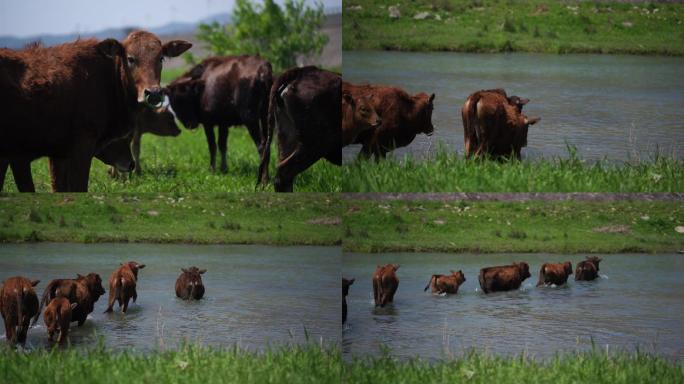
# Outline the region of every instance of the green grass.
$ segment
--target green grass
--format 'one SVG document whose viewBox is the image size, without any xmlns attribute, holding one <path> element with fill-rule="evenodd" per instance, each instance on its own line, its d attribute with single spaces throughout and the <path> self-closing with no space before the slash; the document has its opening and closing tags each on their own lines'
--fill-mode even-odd
<svg viewBox="0 0 684 384">
<path fill-rule="evenodd" d="M 570 2 L 535 0 L 350 0 L 344 2 L 343 35 L 343 50 L 371 49 L 418 51 L 503 52 L 518 51 L 553 53 L 598 53 L 684 55 L 684 4 L 668 4 L 645 2 L 635 4 L 613 1 L 574 1 Z M 397 5 L 402 17 L 396 20 L 389 19 L 389 5 Z M 414 16 L 421 12 L 430 12 L 431 18 L 424 20 L 413 20 Z"/>
<path fill-rule="evenodd" d="M 128 175 L 114 179 L 108 173 L 109 166 L 94 158 L 90 174 L 89 192 L 107 193 L 128 192 L 134 193 L 147 192 L 254 192 L 256 184 L 259 158 L 256 148 L 245 127 L 234 127 L 229 130 L 228 149 L 228 171 L 225 175 L 219 171 L 214 172 L 210 169 L 209 154 L 203 129 L 187 130 L 178 122 L 182 132 L 178 137 L 161 137 L 147 134 L 142 137 L 141 151 L 142 175 Z M 295 179 L 294 190 L 298 192 L 337 192 L 341 190 L 341 168 L 322 159 Z M 38 193 L 51 191 L 47 157 L 32 162 L 32 174 Z M 162 73 L 162 82 L 167 82 L 181 74 L 185 69 L 174 69 Z M 7 172 L 4 191 L 11 192 L 17 191 L 11 172 Z M 274 144 L 271 157 L 270 176 L 274 178 L 277 152 Z M 264 190 L 273 191 L 272 183 Z M 217 169 L 220 161 L 217 153 Z"/>
<path fill-rule="evenodd" d="M 150 193 L 104 194 L 55 194 L 0 194 L 0 242 L 44 241 L 63 242 L 117 242 L 255 244 L 288 245 L 339 245 L 341 240 L 339 197 L 331 194 L 297 194 L 293 195 L 220 193 L 212 194 Z"/>
<path fill-rule="evenodd" d="M 553 202 L 533 201 L 529 202 L 403 201 L 372 201 L 350 200 L 343 218 L 344 231 L 343 250 L 353 252 L 530 252 L 567 253 L 677 252 L 684 249 L 684 234 L 676 232 L 675 227 L 684 225 L 684 203 L 678 202 L 619 201 L 615 202 L 583 202 L 575 201 Z"/>
<path fill-rule="evenodd" d="M 665 156 L 655 156 L 650 160 L 641 160 L 622 163 L 611 163 L 607 161 L 587 162 L 579 159 L 570 148 L 570 158 L 561 158 L 504 162 L 473 160 L 441 150 L 430 160 L 417 161 L 408 156 L 402 159 L 389 158 L 380 162 L 358 160 L 343 166 L 342 187 L 343 191 L 366 192 L 675 192 L 684 191 L 684 160 Z"/>
</svg>

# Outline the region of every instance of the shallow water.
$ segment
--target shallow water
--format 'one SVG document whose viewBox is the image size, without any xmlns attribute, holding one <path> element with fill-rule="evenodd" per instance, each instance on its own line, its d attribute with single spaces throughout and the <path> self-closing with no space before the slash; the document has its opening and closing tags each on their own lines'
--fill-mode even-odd
<svg viewBox="0 0 684 384">
<path fill-rule="evenodd" d="M 115 244 L 80 245 L 76 244 L 40 244 L 14 245 L 2 244 L 0 248 L 0 280 L 17 275 L 42 280 L 35 291 L 40 295 L 50 279 L 75 277 L 76 273 L 98 272 L 103 279 L 106 294 L 97 302 L 93 313 L 81 328 L 72 323 L 70 339 L 73 346 L 92 346 L 101 335 L 106 346 L 115 349 L 134 348 L 142 352 L 161 347 L 174 347 L 183 341 L 209 346 L 238 346 L 252 350 L 261 350 L 268 346 L 305 342 L 308 331 L 309 342 L 340 343 L 340 302 L 330 299 L 339 297 L 340 251 L 338 247 L 207 246 L 193 245 Z M 121 261 L 133 260 L 147 265 L 139 273 L 137 303 L 130 306 L 127 315 L 116 311 L 112 314 L 104 314 L 109 290 L 107 280 Z M 202 278 L 206 289 L 203 301 L 189 302 L 176 298 L 174 285 L 181 268 L 193 265 L 208 269 Z M 47 346 L 47 334 L 42 315 L 37 326 L 29 331 L 27 347 Z"/>
<path fill-rule="evenodd" d="M 539 357 L 550 357 L 556 353 L 590 349 L 592 341 L 600 348 L 635 350 L 637 346 L 643 351 L 652 352 L 680 360 L 684 358 L 684 258 L 675 254 L 641 255 L 631 254 L 601 255 L 600 279 L 590 282 L 575 282 L 571 275 L 567 285 L 559 287 L 536 287 L 539 269 L 544 262 L 572 261 L 573 267 L 585 256 L 522 254 L 495 255 L 407 254 L 345 254 L 343 258 L 343 276 L 356 278 L 348 297 L 348 322 L 343 331 L 342 349 L 345 357 L 379 354 L 383 346 L 389 347 L 393 355 L 405 358 L 418 356 L 431 360 L 459 354 L 471 348 L 497 354 L 516 355 L 522 353 Z M 520 290 L 486 295 L 480 291 L 477 275 L 481 267 L 508 264 L 514 261 L 529 262 L 532 277 L 525 280 Z M 397 273 L 400 283 L 393 303 L 384 308 L 374 308 L 371 280 L 376 264 L 397 263 L 401 265 Z M 450 269 L 463 271 L 466 278 L 457 295 L 437 296 L 423 290 L 432 274 L 448 274 Z"/>
<path fill-rule="evenodd" d="M 577 147 L 581 158 L 593 160 L 606 157 L 612 160 L 625 160 L 629 158 L 649 158 L 656 150 L 682 158 L 684 152 L 684 58 L 607 55 L 557 55 L 520 53 L 510 54 L 472 54 L 439 52 L 425 53 L 364 51 L 344 51 L 343 79 L 355 83 L 368 83 L 399 86 L 411 93 L 423 92 L 436 94 L 433 122 L 435 129 L 434 136 L 419 135 L 411 145 L 394 152 L 399 156 L 409 153 L 421 158 L 436 150 L 440 141 L 445 143 L 445 150 L 463 152 L 463 130 L 460 110 L 468 95 L 480 89 L 503 88 L 508 92 L 532 100 L 523 110 L 529 116 L 541 116 L 541 123 L 530 127 L 527 146 L 522 153 L 529 158 L 567 156 L 566 143 Z M 353 159 L 360 148 L 358 144 L 344 149 L 345 160 Z"/>
</svg>

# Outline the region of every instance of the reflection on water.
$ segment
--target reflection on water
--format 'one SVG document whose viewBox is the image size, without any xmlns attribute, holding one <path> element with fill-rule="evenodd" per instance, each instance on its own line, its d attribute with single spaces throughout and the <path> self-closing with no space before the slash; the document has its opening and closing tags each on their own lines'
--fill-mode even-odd
<svg viewBox="0 0 684 384">
<path fill-rule="evenodd" d="M 527 116 L 541 116 L 541 122 L 530 128 L 527 148 L 523 150 L 523 155 L 531 158 L 567 155 L 566 143 L 576 146 L 582 158 L 623 160 L 631 156 L 644 158 L 655 153 L 656 149 L 681 158 L 684 154 L 684 78 L 684 58 L 598 55 L 489 54 L 344 51 L 343 77 L 346 81 L 400 86 L 411 93 L 423 92 L 436 93 L 433 120 L 436 132 L 431 138 L 420 134 L 409 147 L 394 152 L 401 157 L 407 152 L 421 158 L 436 150 L 440 141 L 445 143 L 447 150 L 463 153 L 463 130 L 460 110 L 469 94 L 480 89 L 505 88 L 509 93 L 532 99 L 525 109 Z M 361 146 L 357 145 L 344 149 L 345 160 L 353 159 Z"/>
<path fill-rule="evenodd" d="M 403 254 L 344 254 L 342 264 L 343 276 L 356 278 L 348 297 L 348 323 L 343 332 L 343 352 L 346 358 L 356 355 L 377 354 L 383 346 L 389 347 L 394 355 L 404 358 L 418 356 L 427 359 L 438 359 L 474 348 L 494 353 L 513 354 L 526 353 L 533 356 L 548 357 L 558 352 L 591 349 L 592 339 L 599 347 L 634 349 L 637 345 L 642 349 L 678 359 L 684 359 L 684 280 L 684 259 L 679 255 L 605 255 L 601 264 L 602 278 L 592 282 L 577 282 L 571 277 L 567 285 L 558 287 L 535 287 L 540 266 L 545 262 L 572 261 L 574 267 L 584 256 L 572 255 L 567 256 L 528 254 L 490 255 Z M 481 267 L 506 264 L 523 260 L 529 262 L 531 275 L 517 291 L 484 294 L 480 291 L 477 275 Z M 394 303 L 384 308 L 375 308 L 372 299 L 371 278 L 377 264 L 396 263 L 402 265 L 397 273 L 400 282 Z M 440 296 L 422 290 L 433 273 L 447 273 L 451 269 L 462 269 L 467 278 L 457 295 Z"/>
<path fill-rule="evenodd" d="M 40 295 L 50 279 L 75 277 L 76 273 L 96 272 L 100 274 L 108 291 L 107 279 L 121 261 L 134 260 L 147 265 L 139 273 L 137 304 L 130 305 L 127 315 L 119 312 L 104 314 L 108 292 L 95 305 L 95 309 L 82 328 L 73 323 L 70 338 L 72 345 L 85 346 L 94 344 L 100 336 L 104 338 L 105 346 L 117 349 L 133 347 L 137 350 L 150 350 L 161 346 L 174 347 L 183 342 L 215 346 L 231 346 L 236 344 L 249 349 L 261 349 L 269 345 L 305 342 L 305 329 L 312 341 L 338 343 L 340 336 L 340 306 L 338 301 L 330 299 L 339 297 L 340 248 L 336 247 L 295 247 L 108 244 L 88 245 L 66 244 L 37 244 L 33 245 L 1 245 L 0 250 L 0 281 L 17 274 L 41 280 L 36 292 Z M 205 298 L 198 302 L 183 301 L 175 297 L 174 285 L 181 268 L 191 265 L 208 269 L 203 278 L 206 289 Z M 37 326 L 29 331 L 28 346 L 39 346 L 48 344 L 42 315 Z"/>
</svg>

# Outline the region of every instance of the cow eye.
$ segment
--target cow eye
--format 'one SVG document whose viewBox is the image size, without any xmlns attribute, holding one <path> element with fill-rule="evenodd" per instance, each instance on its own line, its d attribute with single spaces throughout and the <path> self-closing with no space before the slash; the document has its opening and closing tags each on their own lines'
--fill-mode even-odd
<svg viewBox="0 0 684 384">
<path fill-rule="evenodd" d="M 130 56 L 128 56 L 127 59 L 129 65 L 135 65 L 136 61 L 134 57 Z"/>
</svg>

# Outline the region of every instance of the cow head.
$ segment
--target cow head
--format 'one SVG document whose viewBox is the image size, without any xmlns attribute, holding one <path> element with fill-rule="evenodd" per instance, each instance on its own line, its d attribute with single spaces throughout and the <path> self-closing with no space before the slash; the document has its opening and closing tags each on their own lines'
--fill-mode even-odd
<svg viewBox="0 0 684 384">
<path fill-rule="evenodd" d="M 164 106 L 156 109 L 145 108 L 140 111 L 136 117 L 136 125 L 140 132 L 148 132 L 160 136 L 178 136 L 181 132 L 176 124 L 174 114 L 169 110 L 168 106 Z"/>
<path fill-rule="evenodd" d="M 164 89 L 164 93 L 168 95 L 171 109 L 177 118 L 182 122 L 184 126 L 190 129 L 197 128 L 200 122 L 200 103 L 201 97 L 204 91 L 205 85 L 204 81 L 200 79 L 194 79 L 185 77 L 173 81 Z"/>
<path fill-rule="evenodd" d="M 573 274 L 572 265 L 570 261 L 567 261 L 563 263 L 564 270 L 567 276 Z"/>
<path fill-rule="evenodd" d="M 342 278 L 342 294 L 343 296 L 347 296 L 349 291 L 349 287 L 353 284 L 355 280 L 354 278 L 350 279 Z"/>
<path fill-rule="evenodd" d="M 361 128 L 359 132 L 362 132 L 372 128 L 377 128 L 382 123 L 382 119 L 377 113 L 371 102 L 371 96 L 363 96 L 355 98 L 350 93 L 343 93 L 343 101 L 347 103 L 352 108 L 354 125 Z"/>
<path fill-rule="evenodd" d="M 598 273 L 599 269 L 599 263 L 603 260 L 595 256 L 590 256 L 592 257 L 586 257 L 586 260 L 590 262 L 596 267 L 596 270 Z"/>
<path fill-rule="evenodd" d="M 163 96 L 160 84 L 162 65 L 164 57 L 174 57 L 178 56 L 189 49 L 193 45 L 188 42 L 183 40 L 175 40 L 162 44 L 159 38 L 154 34 L 144 31 L 134 31 L 127 36 L 122 43 L 125 50 L 126 57 L 126 61 L 137 90 L 137 101 L 154 107 L 159 107 L 163 101 Z"/>
<path fill-rule="evenodd" d="M 92 297 L 95 303 L 99 298 L 101 296 L 106 292 L 102 284 L 102 280 L 99 274 L 95 273 L 90 273 L 85 276 L 78 274 L 76 279 L 84 281 L 88 289 L 88 290 Z"/>
<path fill-rule="evenodd" d="M 522 111 L 523 106 L 527 104 L 530 100 L 525 98 L 521 98 L 517 96 L 513 96 L 507 97 L 509 104 L 515 107 L 520 114 Z"/>
<path fill-rule="evenodd" d="M 133 273 L 137 281 L 138 275 L 138 273 L 139 269 L 143 269 L 145 266 L 144 264 L 140 264 L 136 262 L 132 261 L 124 263 L 120 264 L 123 266 L 127 266 Z"/>
<path fill-rule="evenodd" d="M 131 138 L 130 134 L 128 135 L 113 141 L 107 145 L 94 156 L 106 164 L 114 167 L 121 172 L 130 172 L 134 170 L 135 164 L 130 148 Z"/>
<path fill-rule="evenodd" d="M 200 287 L 203 287 L 203 283 L 200 275 L 205 273 L 207 269 L 199 269 L 194 266 L 187 269 L 181 267 L 181 269 L 185 276 L 187 283 L 190 288 L 190 294 L 192 298 L 198 299 L 201 297 L 200 292 L 196 290 Z"/>
<path fill-rule="evenodd" d="M 454 277 L 456 278 L 457 284 L 459 286 L 466 281 L 466 279 L 464 273 L 463 274 L 462 270 L 457 271 L 457 272 L 452 270 L 451 272 Z"/>
<path fill-rule="evenodd" d="M 531 277 L 531 275 L 529 271 L 529 265 L 525 262 L 521 262 L 519 263 L 515 263 L 517 266 L 520 272 L 521 279 L 523 280 L 527 278 Z"/>
<path fill-rule="evenodd" d="M 433 101 L 434 103 L 435 94 L 428 95 L 424 93 L 420 93 L 413 97 L 417 113 L 417 123 L 420 128 L 419 133 L 423 133 L 430 136 L 434 133 L 434 127 L 432 123 L 432 113 L 434 108 Z"/>
</svg>

